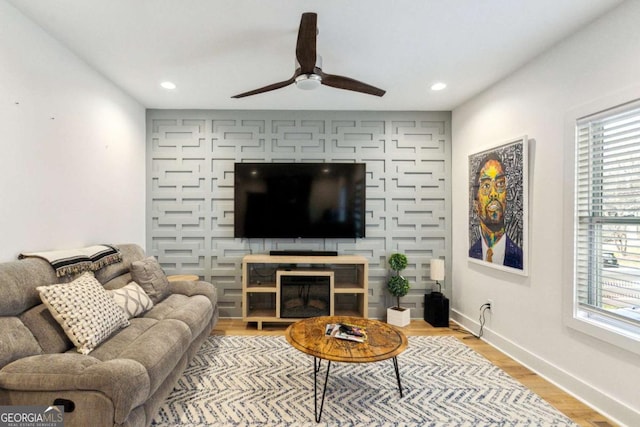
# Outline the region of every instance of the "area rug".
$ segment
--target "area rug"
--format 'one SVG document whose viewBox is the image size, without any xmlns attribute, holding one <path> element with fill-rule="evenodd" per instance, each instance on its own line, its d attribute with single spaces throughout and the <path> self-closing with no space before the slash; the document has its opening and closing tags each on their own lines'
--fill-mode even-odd
<svg viewBox="0 0 640 427">
<path fill-rule="evenodd" d="M 313 358 L 294 349 L 280 336 L 212 336 L 204 344 L 151 424 L 159 427 L 180 426 L 364 426 L 371 427 L 394 426 L 437 426 L 441 427 L 494 426 L 577 426 L 573 422 L 541 398 L 454 337 L 409 337 L 409 347 L 398 357 L 404 396 L 400 397 L 392 360 L 365 364 L 332 363 L 321 423 L 315 423 L 313 393 Z M 326 371 L 324 362 L 319 377 Z"/>
</svg>

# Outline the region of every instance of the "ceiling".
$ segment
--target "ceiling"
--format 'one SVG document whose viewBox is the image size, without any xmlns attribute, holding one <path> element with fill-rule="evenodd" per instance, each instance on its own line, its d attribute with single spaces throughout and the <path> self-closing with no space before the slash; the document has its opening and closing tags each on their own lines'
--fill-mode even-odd
<svg viewBox="0 0 640 427">
<path fill-rule="evenodd" d="M 85 61 L 147 108 L 176 109 L 386 110 L 449 111 L 486 89 L 544 51 L 619 4 L 621 0 L 230 0 L 7 0 L 14 6 Z M 302 12 L 316 12 L 318 16 L 317 52 L 323 57 L 323 72 L 351 77 L 387 91 L 383 98 L 324 86 L 312 91 L 303 91 L 294 86 L 240 99 L 231 99 L 233 95 L 285 80 L 293 75 L 298 27 Z M 446 90 L 435 92 L 428 88 L 436 81 L 447 82 Z M 161 88 L 159 84 L 168 79 L 178 86 L 172 91 Z"/>
</svg>

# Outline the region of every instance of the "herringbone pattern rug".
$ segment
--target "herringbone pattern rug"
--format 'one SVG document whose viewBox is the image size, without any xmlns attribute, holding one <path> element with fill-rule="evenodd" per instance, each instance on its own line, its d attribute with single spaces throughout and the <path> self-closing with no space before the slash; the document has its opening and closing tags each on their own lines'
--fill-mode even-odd
<svg viewBox="0 0 640 427">
<path fill-rule="evenodd" d="M 418 426 L 458 427 L 475 426 L 576 426 L 573 422 L 500 369 L 453 337 L 409 337 L 409 348 L 398 357 L 404 394 L 400 399 L 392 361 L 364 364 L 332 363 L 321 424 L 314 421 L 313 382 L 313 358 L 292 348 L 283 337 L 212 336 L 207 340 L 155 418 L 153 425 L 165 427 L 172 426 Z M 318 378 L 326 371 L 325 361 Z"/>
</svg>

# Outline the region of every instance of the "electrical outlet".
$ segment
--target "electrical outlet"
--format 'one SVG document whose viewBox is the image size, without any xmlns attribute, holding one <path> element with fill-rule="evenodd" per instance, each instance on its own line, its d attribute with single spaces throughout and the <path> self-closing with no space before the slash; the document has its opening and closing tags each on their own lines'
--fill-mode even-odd
<svg viewBox="0 0 640 427">
<path fill-rule="evenodd" d="M 493 311 L 494 307 L 494 304 L 492 299 L 487 299 L 486 305 L 487 304 L 489 310 Z"/>
</svg>

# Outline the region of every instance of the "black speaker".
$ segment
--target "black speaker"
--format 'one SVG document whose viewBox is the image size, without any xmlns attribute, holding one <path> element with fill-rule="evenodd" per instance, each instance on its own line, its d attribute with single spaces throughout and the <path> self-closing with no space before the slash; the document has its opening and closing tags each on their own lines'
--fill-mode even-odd
<svg viewBox="0 0 640 427">
<path fill-rule="evenodd" d="M 432 292 L 429 294 L 425 294 L 424 309 L 424 320 L 435 327 L 449 327 L 449 300 L 440 292 Z"/>
</svg>

